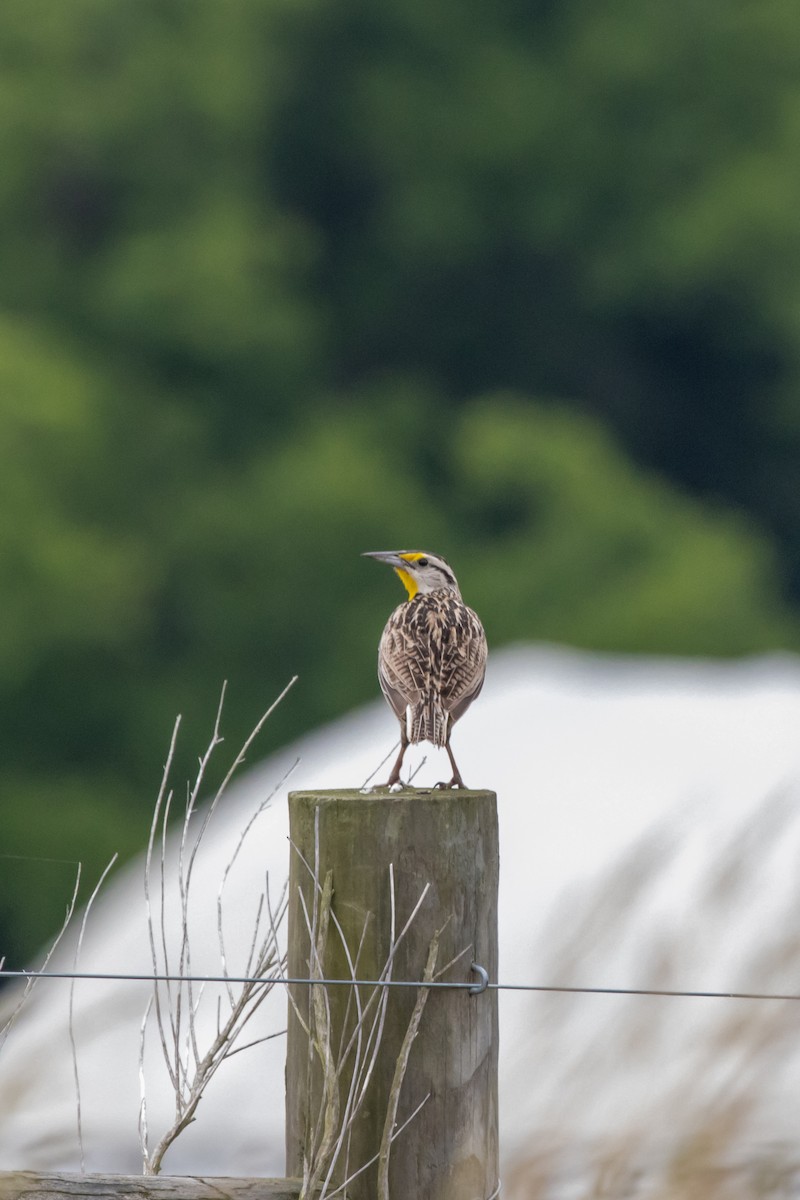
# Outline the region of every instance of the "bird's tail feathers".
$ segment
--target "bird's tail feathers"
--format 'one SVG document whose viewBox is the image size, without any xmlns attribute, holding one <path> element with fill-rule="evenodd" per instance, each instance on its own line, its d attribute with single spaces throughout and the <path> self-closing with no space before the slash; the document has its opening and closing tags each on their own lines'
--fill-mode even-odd
<svg viewBox="0 0 800 1200">
<path fill-rule="evenodd" d="M 408 731 L 409 739 L 412 743 L 427 741 L 438 747 L 444 746 L 447 740 L 449 717 L 438 699 L 433 699 L 411 707 L 409 714 L 410 718 Z"/>
</svg>

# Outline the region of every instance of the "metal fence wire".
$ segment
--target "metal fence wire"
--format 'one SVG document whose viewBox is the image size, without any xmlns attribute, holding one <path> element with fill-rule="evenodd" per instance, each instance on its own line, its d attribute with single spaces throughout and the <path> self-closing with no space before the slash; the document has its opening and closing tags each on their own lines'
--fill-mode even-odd
<svg viewBox="0 0 800 1200">
<path fill-rule="evenodd" d="M 800 1001 L 800 993 L 775 993 L 751 991 L 684 990 L 518 983 L 492 981 L 484 967 L 474 962 L 470 968 L 478 977 L 477 981 L 438 981 L 341 978 L 309 978 L 278 975 L 264 976 L 153 974 L 0 969 L 0 979 L 6 978 L 116 981 L 150 983 L 202 983 L 316 986 L 352 986 L 452 990 L 463 990 L 474 996 L 488 990 L 542 993 L 712 999 Z"/>
</svg>

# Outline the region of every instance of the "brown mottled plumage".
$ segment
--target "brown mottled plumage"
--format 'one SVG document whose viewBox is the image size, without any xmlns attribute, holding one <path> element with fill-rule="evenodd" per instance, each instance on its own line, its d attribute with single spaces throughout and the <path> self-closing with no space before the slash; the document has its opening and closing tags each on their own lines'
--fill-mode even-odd
<svg viewBox="0 0 800 1200">
<path fill-rule="evenodd" d="M 407 744 L 428 741 L 447 750 L 454 774 L 447 787 L 464 787 L 450 747 L 451 728 L 478 695 L 483 684 L 487 655 L 486 637 L 478 616 L 463 602 L 455 576 L 444 559 L 429 553 L 404 551 L 398 552 L 375 552 L 365 555 L 392 564 L 410 595 L 389 617 L 379 645 L 378 672 L 381 689 L 401 725 L 401 749 L 386 786 L 397 784 Z"/>
</svg>

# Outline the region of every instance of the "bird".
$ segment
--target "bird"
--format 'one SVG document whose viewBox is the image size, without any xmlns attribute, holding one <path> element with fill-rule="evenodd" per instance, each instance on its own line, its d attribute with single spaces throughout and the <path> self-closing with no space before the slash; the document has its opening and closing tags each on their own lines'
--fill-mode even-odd
<svg viewBox="0 0 800 1200">
<path fill-rule="evenodd" d="M 446 749 L 453 772 L 451 780 L 436 787 L 465 788 L 450 745 L 452 727 L 482 690 L 488 656 L 485 632 L 477 614 L 464 603 L 455 575 L 445 559 L 431 552 L 405 551 L 367 552 L 362 555 L 393 566 L 409 595 L 390 615 L 379 642 L 378 677 L 383 694 L 399 721 L 401 732 L 400 751 L 385 787 L 393 787 L 399 783 L 402 764 L 408 745 L 425 741 Z"/>
</svg>

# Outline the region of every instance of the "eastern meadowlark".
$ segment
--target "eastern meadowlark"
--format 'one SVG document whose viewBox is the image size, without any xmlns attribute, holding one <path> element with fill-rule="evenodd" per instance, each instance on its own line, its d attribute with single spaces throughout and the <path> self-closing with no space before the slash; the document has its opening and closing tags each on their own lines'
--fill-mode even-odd
<svg viewBox="0 0 800 1200">
<path fill-rule="evenodd" d="M 379 644 L 378 675 L 382 692 L 400 722 L 401 737 L 400 751 L 385 787 L 398 783 L 407 745 L 426 741 L 446 749 L 454 775 L 446 787 L 465 787 L 450 746 L 451 729 L 482 689 L 487 657 L 486 637 L 478 616 L 463 602 L 457 581 L 448 563 L 433 553 L 404 551 L 396 552 L 369 552 L 364 555 L 392 565 L 407 590 L 409 598 L 397 607 L 388 620 Z"/>
</svg>

